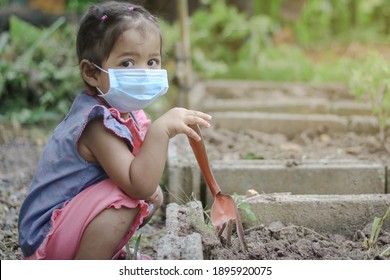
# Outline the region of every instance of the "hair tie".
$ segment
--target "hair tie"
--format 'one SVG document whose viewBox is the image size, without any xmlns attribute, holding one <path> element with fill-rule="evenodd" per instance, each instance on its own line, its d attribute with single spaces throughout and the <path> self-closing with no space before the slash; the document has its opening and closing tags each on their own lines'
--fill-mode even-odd
<svg viewBox="0 0 390 280">
<path fill-rule="evenodd" d="M 102 16 L 101 19 L 103 21 L 105 21 L 108 17 L 106 14 Z"/>
</svg>

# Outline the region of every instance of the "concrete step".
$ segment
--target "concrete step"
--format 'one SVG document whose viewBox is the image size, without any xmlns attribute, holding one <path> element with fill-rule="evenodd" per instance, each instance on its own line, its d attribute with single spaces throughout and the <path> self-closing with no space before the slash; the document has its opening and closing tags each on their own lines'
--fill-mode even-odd
<svg viewBox="0 0 390 280">
<path fill-rule="evenodd" d="M 254 189 L 260 193 L 290 192 L 294 194 L 334 194 L 338 195 L 351 194 L 383 194 L 389 192 L 390 176 L 387 171 L 387 166 L 377 163 L 349 160 L 303 161 L 298 164 L 291 164 L 286 160 L 231 160 L 227 161 L 213 160 L 210 165 L 216 179 L 224 193 L 231 194 L 244 194 L 249 189 Z M 203 182 L 201 173 L 186 137 L 178 136 L 170 142 L 168 156 L 169 188 L 169 200 L 178 202 L 187 201 L 194 193 L 196 197 L 203 197 L 209 206 L 212 198 L 206 186 Z"/>
<path fill-rule="evenodd" d="M 207 99 L 195 108 L 209 113 L 218 112 L 224 112 L 229 111 L 233 112 L 237 111 L 277 113 L 288 113 L 292 114 L 296 113 L 305 114 L 332 114 L 344 116 L 361 115 L 371 115 L 372 113 L 370 106 L 366 103 L 360 103 L 350 100 L 344 100 L 332 102 L 324 98 L 296 98 L 292 97 L 286 98 L 277 98 L 269 97 L 264 99 L 260 98 L 228 99 Z"/>
<path fill-rule="evenodd" d="M 314 97 L 319 98 L 325 98 L 328 100 L 354 100 L 353 96 L 348 93 L 348 85 L 335 83 L 331 84 L 312 84 L 295 82 L 291 83 L 280 83 L 243 80 L 207 80 L 195 84 L 190 93 L 190 100 L 192 105 L 196 106 L 206 99 L 240 99 L 244 98 L 259 99 L 279 98 L 283 97 L 310 98 Z"/>
<path fill-rule="evenodd" d="M 374 217 L 382 217 L 390 206 L 390 194 L 371 194 L 349 195 L 295 195 L 278 193 L 272 194 L 260 194 L 245 200 L 249 205 L 256 217 L 256 221 L 248 221 L 244 213 L 241 212 L 241 216 L 244 221 L 246 228 L 262 224 L 267 226 L 274 221 L 279 221 L 286 225 L 290 223 L 296 225 L 306 227 L 313 230 L 324 233 L 335 233 L 347 235 L 353 235 L 356 231 L 364 228 L 367 224 L 372 223 Z M 390 220 L 387 219 L 382 228 L 386 229 L 390 229 Z"/>
<path fill-rule="evenodd" d="M 292 137 L 309 129 L 316 129 L 321 127 L 330 132 L 348 132 L 376 134 L 379 130 L 377 121 L 375 117 L 365 116 L 344 116 L 332 115 L 310 114 L 295 114 L 275 113 L 253 112 L 216 112 L 212 113 L 213 117 L 212 124 L 215 128 L 224 128 L 234 132 L 239 132 L 240 130 L 251 129 L 271 134 L 276 133 L 284 134 L 288 137 Z"/>
</svg>

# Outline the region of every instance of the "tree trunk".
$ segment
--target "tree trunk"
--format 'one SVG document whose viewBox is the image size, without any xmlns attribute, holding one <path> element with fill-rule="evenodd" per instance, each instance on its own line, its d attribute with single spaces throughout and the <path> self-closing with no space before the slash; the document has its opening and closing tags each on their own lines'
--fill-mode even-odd
<svg viewBox="0 0 390 280">
<path fill-rule="evenodd" d="M 280 11 L 280 18 L 287 22 L 293 22 L 297 21 L 300 17 L 306 0 L 286 0 L 282 5 Z"/>
<path fill-rule="evenodd" d="M 384 32 L 386 35 L 390 35 L 390 4 L 383 4 L 386 6 L 383 8 L 384 24 Z"/>
<path fill-rule="evenodd" d="M 358 0 L 350 0 L 349 3 L 349 8 L 351 17 L 350 18 L 350 24 L 352 27 L 356 27 L 358 20 Z"/>
<path fill-rule="evenodd" d="M 161 17 L 167 20 L 171 23 L 175 22 L 178 18 L 176 6 L 178 0 L 145 0 L 141 1 L 137 1 L 141 4 L 152 13 L 159 17 Z M 188 0 L 188 5 L 189 15 L 191 15 L 200 5 L 199 0 Z"/>
</svg>

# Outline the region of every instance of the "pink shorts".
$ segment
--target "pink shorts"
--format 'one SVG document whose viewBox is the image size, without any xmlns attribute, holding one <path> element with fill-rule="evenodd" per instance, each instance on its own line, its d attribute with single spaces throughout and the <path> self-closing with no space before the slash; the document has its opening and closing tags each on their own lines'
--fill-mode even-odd
<svg viewBox="0 0 390 280">
<path fill-rule="evenodd" d="M 70 260 L 75 258 L 83 232 L 91 221 L 103 210 L 112 207 L 118 209 L 122 207 L 131 208 L 135 208 L 139 207 L 140 211 L 136 217 L 130 230 L 127 235 L 123 238 L 116 251 L 115 256 L 117 255 L 141 224 L 144 218 L 149 212 L 147 203 L 142 200 L 136 200 L 129 197 L 118 188 L 109 178 L 85 189 L 70 201 L 66 203 L 62 209 L 55 210 L 52 214 L 52 227 L 45 239 L 35 253 L 26 259 L 32 260 L 43 259 L 55 259 Z"/>
</svg>

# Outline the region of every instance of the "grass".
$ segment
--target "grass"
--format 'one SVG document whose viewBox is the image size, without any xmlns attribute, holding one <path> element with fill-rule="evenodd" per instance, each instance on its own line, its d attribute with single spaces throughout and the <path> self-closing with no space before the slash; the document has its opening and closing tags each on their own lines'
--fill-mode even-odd
<svg viewBox="0 0 390 280">
<path fill-rule="evenodd" d="M 381 252 L 379 252 L 378 245 L 378 241 L 381 230 L 385 221 L 390 215 L 390 206 L 382 217 L 375 217 L 372 224 L 372 228 L 370 237 L 365 239 L 362 246 L 368 250 L 367 254 L 370 259 L 374 256 L 385 257 L 390 255 L 390 245 L 385 249 Z"/>
<path fill-rule="evenodd" d="M 139 251 L 141 238 L 142 234 L 139 234 L 137 238 L 136 236 L 135 243 L 133 249 L 130 248 L 130 246 L 129 241 L 125 246 L 127 255 L 127 259 L 132 260 L 137 260 L 137 256 Z"/>
</svg>

